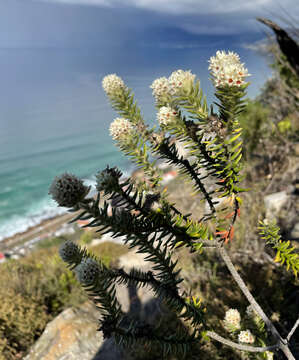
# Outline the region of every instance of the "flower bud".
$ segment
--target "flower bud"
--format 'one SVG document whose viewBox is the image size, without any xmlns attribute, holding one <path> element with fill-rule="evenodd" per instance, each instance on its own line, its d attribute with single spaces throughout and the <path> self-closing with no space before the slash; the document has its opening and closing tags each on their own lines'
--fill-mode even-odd
<svg viewBox="0 0 299 360">
<path fill-rule="evenodd" d="M 246 331 L 241 331 L 239 335 L 238 336 L 238 341 L 241 343 L 253 344 L 255 340 L 255 339 L 254 335 L 249 331 L 251 330 L 244 330 Z"/>
<path fill-rule="evenodd" d="M 83 181 L 79 179 L 75 176 L 71 174 L 65 173 L 57 177 L 55 177 L 49 189 L 49 193 L 52 197 L 58 204 L 60 206 L 68 207 L 70 208 L 75 206 L 78 202 L 82 201 L 89 191 L 90 188 L 83 185 Z"/>
<path fill-rule="evenodd" d="M 98 276 L 100 273 L 100 269 L 99 265 L 94 259 L 90 258 L 86 258 L 81 261 L 81 262 L 75 269 L 76 274 L 79 282 L 84 285 L 92 285 L 97 280 Z"/>
</svg>

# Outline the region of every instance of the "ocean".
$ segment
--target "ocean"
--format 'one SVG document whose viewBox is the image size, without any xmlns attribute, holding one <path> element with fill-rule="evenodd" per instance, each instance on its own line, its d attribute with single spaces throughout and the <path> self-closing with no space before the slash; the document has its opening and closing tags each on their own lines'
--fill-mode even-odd
<svg viewBox="0 0 299 360">
<path fill-rule="evenodd" d="M 208 100 L 212 101 L 213 89 L 209 81 L 208 66 L 207 61 L 216 49 L 205 48 L 196 56 L 197 49 L 190 49 L 188 58 L 180 49 L 173 49 L 173 56 L 167 58 L 163 52 L 151 60 L 146 59 L 142 62 L 130 58 L 113 61 L 96 49 L 0 49 L 0 179 L 0 240 L 38 224 L 42 220 L 67 211 L 62 208 L 58 208 L 48 195 L 48 189 L 54 177 L 64 172 L 71 172 L 84 179 L 87 184 L 94 185 L 96 173 L 107 165 L 118 166 L 127 176 L 135 167 L 120 153 L 109 135 L 109 125 L 117 115 L 110 106 L 101 86 L 101 78 L 110 73 L 118 73 L 135 93 L 147 123 L 153 124 L 156 118 L 154 103 L 149 86 L 156 77 L 169 76 L 172 71 L 179 68 L 190 69 L 200 76 L 202 87 L 208 95 Z M 234 49 L 241 54 L 251 74 L 255 73 L 249 94 L 252 98 L 270 74 L 264 59 L 246 48 Z"/>
</svg>

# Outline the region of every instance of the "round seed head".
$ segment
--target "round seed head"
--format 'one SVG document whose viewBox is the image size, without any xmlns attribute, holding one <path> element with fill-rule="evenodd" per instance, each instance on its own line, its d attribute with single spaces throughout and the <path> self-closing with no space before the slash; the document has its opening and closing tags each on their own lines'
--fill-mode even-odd
<svg viewBox="0 0 299 360">
<path fill-rule="evenodd" d="M 69 207 L 70 208 L 75 206 L 79 202 L 84 199 L 88 192 L 90 188 L 83 185 L 83 181 L 79 179 L 75 176 L 71 174 L 65 173 L 57 177 L 55 177 L 49 189 L 49 195 L 51 195 L 53 199 L 57 202 L 59 206 Z"/>
<path fill-rule="evenodd" d="M 78 279 L 80 283 L 85 285 L 89 285 L 93 284 L 97 280 L 98 276 L 100 273 L 100 268 L 98 264 L 94 259 L 90 258 L 86 258 L 81 261 L 81 262 L 75 269 L 76 274 Z"/>
<path fill-rule="evenodd" d="M 105 191 L 106 193 L 110 193 L 114 191 L 119 189 L 119 179 L 121 178 L 122 174 L 116 167 L 110 169 L 107 165 L 106 169 L 100 172 L 96 175 L 97 182 L 96 187 L 98 191 Z"/>
<path fill-rule="evenodd" d="M 59 254 L 63 261 L 64 261 L 68 263 L 80 263 L 81 259 L 80 250 L 79 252 L 79 247 L 71 241 L 67 241 L 62 244 L 61 245 L 59 249 Z"/>
</svg>

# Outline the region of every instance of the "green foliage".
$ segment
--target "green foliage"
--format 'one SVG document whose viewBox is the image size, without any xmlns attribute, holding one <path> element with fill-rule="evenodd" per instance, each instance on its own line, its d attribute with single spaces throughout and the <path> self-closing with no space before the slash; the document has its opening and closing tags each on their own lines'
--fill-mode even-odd
<svg viewBox="0 0 299 360">
<path fill-rule="evenodd" d="M 299 255 L 296 251 L 294 247 L 292 247 L 290 241 L 282 241 L 279 232 L 280 230 L 275 221 L 269 223 L 261 221 L 259 229 L 261 238 L 265 240 L 267 244 L 271 245 L 273 249 L 277 250 L 276 254 L 275 261 L 281 264 L 281 265 L 285 264 L 288 271 L 291 268 L 297 278 L 297 276 L 299 269 Z"/>
<path fill-rule="evenodd" d="M 6 293 L 0 292 L 0 299 L 1 303 L 0 314 L 0 360 L 14 360 L 31 346 L 42 332 L 47 323 L 51 318 L 47 313 L 45 304 L 41 303 L 39 297 L 26 294 L 17 293 L 10 287 L 4 291 Z"/>
<path fill-rule="evenodd" d="M 277 126 L 280 133 L 285 134 L 291 131 L 292 129 L 292 125 L 291 121 L 289 117 L 287 117 L 285 118 L 279 122 L 278 122 Z"/>
<path fill-rule="evenodd" d="M 246 158 L 250 158 L 251 155 L 257 150 L 258 146 L 261 141 L 269 136 L 271 132 L 271 125 L 269 119 L 269 110 L 259 102 L 255 101 L 249 100 L 248 105 L 244 111 L 239 115 L 239 119 L 242 130 L 242 136 L 244 144 L 244 150 Z"/>
<path fill-rule="evenodd" d="M 229 128 L 233 125 L 239 115 L 243 112 L 247 105 L 247 100 L 242 99 L 245 95 L 245 91 L 249 84 L 238 87 L 229 87 L 229 86 L 218 88 L 215 93 L 215 95 L 219 101 L 219 103 L 215 103 L 219 108 L 220 115 L 219 116 L 225 125 Z"/>
<path fill-rule="evenodd" d="M 37 243 L 37 246 L 36 246 L 38 249 L 42 249 L 49 248 L 53 246 L 58 246 L 66 240 L 65 237 L 61 236 L 57 237 L 51 237 Z"/>
<path fill-rule="evenodd" d="M 274 63 L 270 65 L 270 66 L 278 72 L 281 79 L 286 82 L 287 85 L 291 88 L 295 89 L 299 89 L 299 80 L 297 75 L 296 75 L 294 70 L 292 70 L 291 66 L 290 66 L 286 57 L 284 54 L 280 52 L 279 55 L 279 60 L 277 57 L 274 62 Z"/>
<path fill-rule="evenodd" d="M 203 96 L 203 92 L 200 88 L 200 82 L 196 80 L 195 86 L 190 87 L 189 91 L 184 94 L 172 99 L 172 105 L 177 105 L 181 107 L 191 114 L 191 118 L 201 120 L 206 118 L 208 114 L 208 107 L 206 97 Z"/>
<path fill-rule="evenodd" d="M 46 248 L 48 249 L 35 251 L 32 255 L 20 260 L 10 260 L 1 265 L 0 282 L 5 285 L 0 288 L 0 340 L 0 359 L 10 360 L 16 359 L 16 354 L 25 352 L 36 340 L 42 332 L 47 323 L 64 309 L 69 306 L 78 304 L 84 301 L 84 294 L 71 271 L 62 270 L 62 261 L 57 254 L 57 248 Z"/>
<path fill-rule="evenodd" d="M 85 231 L 81 236 L 79 242 L 82 246 L 86 245 L 90 244 L 94 237 L 94 233 L 90 231 Z"/>
</svg>

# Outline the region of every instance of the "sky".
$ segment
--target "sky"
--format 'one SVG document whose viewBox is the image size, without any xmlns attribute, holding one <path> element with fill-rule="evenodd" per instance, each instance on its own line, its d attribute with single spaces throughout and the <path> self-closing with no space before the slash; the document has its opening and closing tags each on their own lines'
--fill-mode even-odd
<svg viewBox="0 0 299 360">
<path fill-rule="evenodd" d="M 251 90 L 253 95 L 271 73 L 264 59 L 258 58 L 251 49 L 266 37 L 267 28 L 255 20 L 258 15 L 280 21 L 279 16 L 299 18 L 299 0 L 293 0 L 167 0 L 0 0 L 0 61 L 2 77 L 18 82 L 29 72 L 33 82 L 44 72 L 51 69 L 54 79 L 56 73 L 63 73 L 65 68 L 72 68 L 79 72 L 97 73 L 102 69 L 108 72 L 141 76 L 145 74 L 158 77 L 170 75 L 170 69 L 184 68 L 207 73 L 207 60 L 218 50 L 230 50 L 239 52 L 242 61 L 248 64 L 249 72 L 256 75 Z M 5 50 L 23 50 L 34 49 L 36 53 L 6 53 Z M 3 71 L 3 64 L 12 70 Z M 29 69 L 30 63 L 36 71 Z M 39 62 L 38 67 L 31 64 Z M 204 60 L 205 69 L 202 65 Z"/>
<path fill-rule="evenodd" d="M 0 47 L 60 47 L 64 48 L 85 47 L 93 47 L 110 48 L 134 44 L 151 46 L 153 40 L 161 46 L 188 48 L 196 46 L 198 38 L 208 35 L 225 36 L 234 35 L 246 40 L 245 34 L 249 39 L 259 35 L 264 31 L 264 27 L 254 19 L 258 16 L 272 17 L 286 13 L 298 18 L 299 14 L 299 2 L 295 0 L 253 0 L 247 1 L 235 0 L 102 0 L 0 0 Z"/>
</svg>

